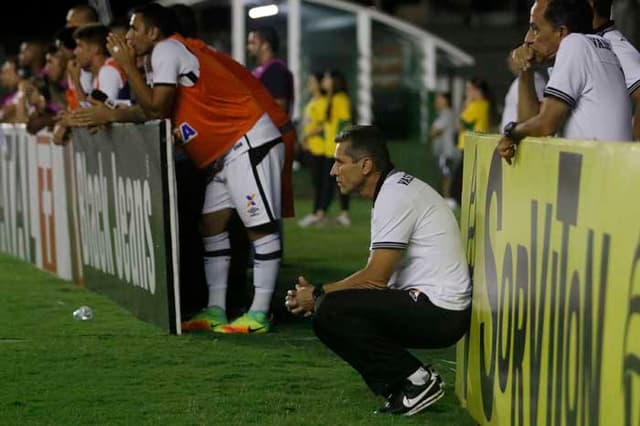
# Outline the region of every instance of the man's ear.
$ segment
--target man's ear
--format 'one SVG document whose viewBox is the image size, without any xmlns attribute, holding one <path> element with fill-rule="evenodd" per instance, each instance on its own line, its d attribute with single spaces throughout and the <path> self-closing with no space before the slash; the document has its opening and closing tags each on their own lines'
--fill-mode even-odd
<svg viewBox="0 0 640 426">
<path fill-rule="evenodd" d="M 373 168 L 374 164 L 372 159 L 369 157 L 364 157 L 361 168 L 362 166 L 362 171 L 365 176 L 368 175 L 373 172 Z"/>
<path fill-rule="evenodd" d="M 160 32 L 158 28 L 154 26 L 148 30 L 151 40 L 156 41 L 160 38 Z"/>
<path fill-rule="evenodd" d="M 570 33 L 568 27 L 564 25 L 560 25 L 558 28 L 558 30 L 560 33 L 560 38 L 562 39 Z"/>
</svg>

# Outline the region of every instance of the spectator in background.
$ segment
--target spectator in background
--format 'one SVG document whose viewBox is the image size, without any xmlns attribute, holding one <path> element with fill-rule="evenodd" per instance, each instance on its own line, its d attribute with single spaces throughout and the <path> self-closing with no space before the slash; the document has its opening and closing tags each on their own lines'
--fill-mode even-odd
<svg viewBox="0 0 640 426">
<path fill-rule="evenodd" d="M 20 69 L 23 77 L 26 78 L 43 78 L 43 72 L 45 63 L 46 45 L 40 41 L 30 40 L 22 43 L 20 47 L 20 51 L 18 56 Z"/>
<path fill-rule="evenodd" d="M 313 315 L 313 329 L 318 338 L 329 348 L 358 371 L 373 393 L 384 397 L 387 401 L 376 413 L 409 416 L 418 413 L 444 396 L 444 382 L 434 368 L 423 364 L 407 348 L 440 348 L 452 345 L 468 331 L 471 312 L 471 283 L 458 225 L 454 216 L 440 195 L 427 184 L 412 176 L 394 169 L 381 133 L 374 126 L 352 126 L 336 137 L 335 163 L 331 171 L 337 178 L 342 192 L 354 192 L 372 201 L 370 254 L 366 266 L 340 281 L 314 287 L 301 275 L 295 288 L 288 291 L 284 304 L 294 315 Z"/>
<path fill-rule="evenodd" d="M 322 173 L 327 173 L 325 164 L 326 158 L 325 153 L 324 122 L 326 118 L 327 103 L 327 99 L 321 87 L 322 73 L 311 73 L 308 78 L 307 83 L 307 90 L 310 94 L 310 98 L 305 107 L 303 119 L 303 146 L 306 151 L 311 175 L 313 195 L 313 203 L 312 212 L 304 217 L 298 222 L 299 226 L 304 227 L 322 223 L 326 220 L 325 215 L 326 211 L 321 209 L 321 198 L 323 181 L 326 180 Z"/>
<path fill-rule="evenodd" d="M 350 99 L 348 95 L 346 80 L 343 73 L 337 70 L 325 71 L 321 84 L 323 89 L 327 95 L 327 106 L 324 123 L 325 154 L 324 167 L 322 174 L 323 180 L 319 210 L 326 214 L 332 201 L 337 186 L 335 177 L 330 175 L 330 171 L 333 164 L 336 144 L 335 137 L 352 122 Z M 341 212 L 335 219 L 341 226 L 351 226 L 351 220 L 349 214 L 349 194 L 339 193 Z"/>
<path fill-rule="evenodd" d="M 636 141 L 640 141 L 640 53 L 625 37 L 616 27 L 614 21 L 610 20 L 611 12 L 611 8 L 613 0 L 589 0 L 593 11 L 593 18 L 592 25 L 596 34 L 610 41 L 612 49 L 619 60 L 625 76 L 625 80 L 628 92 L 631 98 L 635 111 L 633 122 L 633 136 Z"/>
<path fill-rule="evenodd" d="M 31 114 L 27 123 L 27 131 L 33 134 L 46 127 L 52 129 L 56 122 L 58 116 L 63 113 L 66 107 L 66 100 L 65 95 L 68 88 L 66 74 L 66 69 L 68 57 L 62 50 L 52 45 L 49 48 L 46 54 L 46 61 L 44 69 L 44 75 L 46 76 L 47 86 L 45 97 L 47 103 L 45 109 L 34 114 Z"/>
<path fill-rule="evenodd" d="M 81 4 L 71 7 L 68 11 L 66 17 L 66 21 L 65 26 L 68 28 L 77 28 L 88 24 L 99 23 L 99 17 L 97 11 L 92 7 L 86 4 Z"/>
<path fill-rule="evenodd" d="M 516 151 L 516 145 L 522 139 L 529 136 L 550 136 L 557 135 L 564 138 L 611 141 L 632 141 L 631 116 L 631 106 L 622 70 L 608 40 L 592 34 L 592 11 L 586 0 L 544 0 L 535 2 L 531 9 L 529 30 L 526 35 L 524 44 L 515 51 L 514 57 L 523 73 L 530 72 L 532 65 L 554 60 L 554 66 L 544 93 L 545 97 L 541 103 L 532 95 L 533 88 L 520 92 L 529 96 L 520 98 L 519 103 L 526 103 L 527 116 L 521 121 L 508 123 L 496 149 L 499 155 L 510 163 Z"/>
<path fill-rule="evenodd" d="M 74 50 L 75 59 L 83 70 L 92 74 L 92 88 L 101 92 L 110 100 L 114 103 L 118 101 L 128 103 L 130 98 L 128 85 L 126 75 L 122 69 L 110 56 L 106 46 L 107 36 L 111 30 L 107 27 L 100 24 L 89 24 L 76 29 L 74 33 L 74 38 L 76 42 L 76 47 Z M 79 75 L 75 75 L 73 82 L 76 85 L 80 84 Z"/>
<path fill-rule="evenodd" d="M 19 73 L 18 57 L 7 57 L 2 65 L 0 72 L 0 83 L 4 89 L 6 94 L 0 102 L 0 122 L 13 122 L 16 114 L 16 106 L 19 84 L 22 79 Z"/>
<path fill-rule="evenodd" d="M 511 121 L 518 121 L 518 105 L 520 72 L 515 63 L 513 56 L 510 54 L 507 59 L 507 65 L 509 69 L 516 77 L 513 81 L 505 97 L 504 106 L 500 125 L 500 129 L 502 129 Z M 543 94 L 546 83 L 546 78 L 542 73 L 536 70 L 531 73 L 524 76 L 523 78 L 529 78 L 533 76 L 536 96 L 540 102 L 543 98 Z"/>
<path fill-rule="evenodd" d="M 69 30 L 59 32 L 59 37 L 64 39 L 64 45 L 72 50 L 75 48 L 75 41 L 73 38 L 73 34 L 76 29 L 83 26 L 91 24 L 99 24 L 99 17 L 97 11 L 88 4 L 74 6 L 67 11 L 65 27 Z M 81 69 L 73 57 L 68 62 L 68 67 L 67 71 L 71 81 L 72 76 L 79 76 L 80 85 L 77 86 L 70 82 L 69 87 L 71 98 L 68 98 L 70 108 L 75 109 L 79 107 L 79 102 L 86 100 L 92 89 L 93 77 L 91 73 Z"/>
<path fill-rule="evenodd" d="M 463 154 L 465 133 L 469 131 L 485 133 L 492 131 L 492 125 L 495 119 L 495 104 L 492 93 L 487 82 L 477 77 L 469 79 L 466 84 L 464 108 L 459 118 L 457 147 L 461 154 L 461 160 L 455 172 L 452 182 L 451 194 L 459 207 L 461 202 L 464 158 Z"/>
<path fill-rule="evenodd" d="M 247 48 L 250 56 L 255 59 L 258 65 L 253 71 L 254 76 L 260 80 L 274 98 L 277 104 L 290 115 L 292 111 L 294 96 L 293 75 L 283 60 L 276 57 L 278 54 L 280 44 L 278 35 L 274 28 L 270 27 L 261 27 L 249 32 Z"/>
<path fill-rule="evenodd" d="M 450 198 L 450 192 L 451 176 L 456 169 L 460 160 L 460 152 L 456 149 L 454 137 L 455 137 L 455 122 L 454 115 L 451 105 L 451 98 L 449 93 L 438 93 L 435 99 L 435 107 L 437 112 L 437 116 L 430 129 L 430 135 L 432 143 L 432 152 L 439 165 L 442 176 L 441 189 L 441 194 L 447 203 L 452 209 L 456 207 L 457 203 L 454 199 Z"/>
</svg>

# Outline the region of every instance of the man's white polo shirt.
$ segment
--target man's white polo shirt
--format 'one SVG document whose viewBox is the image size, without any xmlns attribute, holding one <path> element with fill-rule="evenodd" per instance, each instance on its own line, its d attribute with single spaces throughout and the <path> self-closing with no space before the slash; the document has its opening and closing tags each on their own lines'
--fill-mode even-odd
<svg viewBox="0 0 640 426">
<path fill-rule="evenodd" d="M 401 171 L 392 171 L 385 177 L 381 177 L 374 200 L 371 222 L 371 243 L 370 250 L 383 249 L 404 249 L 405 253 L 400 265 L 389 280 L 388 287 L 402 290 L 417 289 L 426 294 L 434 305 L 451 310 L 463 310 L 471 304 L 471 288 L 468 267 L 462 246 L 461 237 L 456 219 L 444 200 L 433 188 L 416 178 Z"/>
</svg>

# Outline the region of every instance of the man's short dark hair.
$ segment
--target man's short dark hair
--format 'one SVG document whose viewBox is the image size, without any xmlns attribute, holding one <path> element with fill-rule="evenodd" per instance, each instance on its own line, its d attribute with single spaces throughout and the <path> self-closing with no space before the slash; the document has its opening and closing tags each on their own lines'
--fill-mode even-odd
<svg viewBox="0 0 640 426">
<path fill-rule="evenodd" d="M 592 25 L 593 12 L 590 5 L 587 0 L 550 0 L 547 4 L 544 14 L 544 18 L 552 24 L 556 28 L 563 26 L 567 27 L 570 33 L 580 33 L 587 34 L 593 32 Z"/>
<path fill-rule="evenodd" d="M 336 143 L 345 142 L 350 142 L 345 151 L 347 155 L 355 161 L 365 156 L 369 156 L 373 160 L 376 171 L 383 172 L 393 168 L 388 150 L 383 136 L 381 132 L 377 127 L 370 125 L 355 125 L 347 127 L 335 138 Z"/>
<path fill-rule="evenodd" d="M 106 45 L 107 36 L 111 30 L 108 27 L 101 24 L 90 24 L 85 26 L 80 27 L 75 30 L 73 35 L 74 39 L 83 41 L 98 45 L 101 49 L 101 53 L 109 56 L 109 54 Z"/>
<path fill-rule="evenodd" d="M 609 19 L 611 15 L 611 11 L 613 0 L 590 0 L 593 8 L 594 13 L 599 17 L 605 18 Z"/>
<path fill-rule="evenodd" d="M 77 27 L 63 27 L 57 31 L 54 35 L 54 39 L 55 43 L 58 47 L 64 47 L 70 50 L 75 49 L 76 45 L 75 40 L 73 36 L 75 31 L 76 31 Z"/>
<path fill-rule="evenodd" d="M 84 18 L 84 22 L 99 22 L 99 15 L 96 9 L 89 5 L 85 4 L 82 4 L 71 7 L 76 13 L 81 14 Z"/>
<path fill-rule="evenodd" d="M 259 27 L 251 31 L 259 37 L 263 42 L 267 42 L 270 45 L 273 52 L 276 53 L 279 51 L 279 38 L 278 34 L 274 28 L 269 26 L 262 26 L 264 27 Z"/>
<path fill-rule="evenodd" d="M 145 26 L 150 27 L 157 27 L 163 37 L 168 37 L 179 31 L 179 25 L 174 11 L 157 3 L 147 3 L 147 4 L 136 7 L 131 10 L 130 14 L 141 14 Z"/>
</svg>

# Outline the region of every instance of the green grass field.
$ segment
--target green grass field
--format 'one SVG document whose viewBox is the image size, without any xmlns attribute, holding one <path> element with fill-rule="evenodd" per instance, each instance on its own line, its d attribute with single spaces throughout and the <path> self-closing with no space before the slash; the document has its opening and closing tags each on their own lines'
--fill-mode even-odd
<svg viewBox="0 0 640 426">
<path fill-rule="evenodd" d="M 282 315 L 270 335 L 220 336 L 207 333 L 173 336 L 137 319 L 105 297 L 71 285 L 7 256 L 0 257 L 0 425 L 156 424 L 161 425 L 323 425 L 382 424 L 470 425 L 475 423 L 460 406 L 454 394 L 455 348 L 433 351 L 416 351 L 422 360 L 433 363 L 442 373 L 448 385 L 446 396 L 431 408 L 411 418 L 381 417 L 372 413 L 383 401 L 371 394 L 356 373 L 315 339 L 308 320 L 295 320 Z M 369 202 L 354 199 L 353 212 L 354 226 L 348 231 L 331 225 L 324 228 L 300 230 L 292 220 L 285 227 L 286 256 L 275 300 L 282 299 L 296 276 L 302 273 L 314 282 L 335 280 L 363 265 L 366 259 L 369 234 Z M 72 311 L 82 304 L 94 308 L 95 319 L 82 322 L 73 320 Z M 308 202 L 297 204 L 300 216 L 308 211 Z"/>
</svg>

